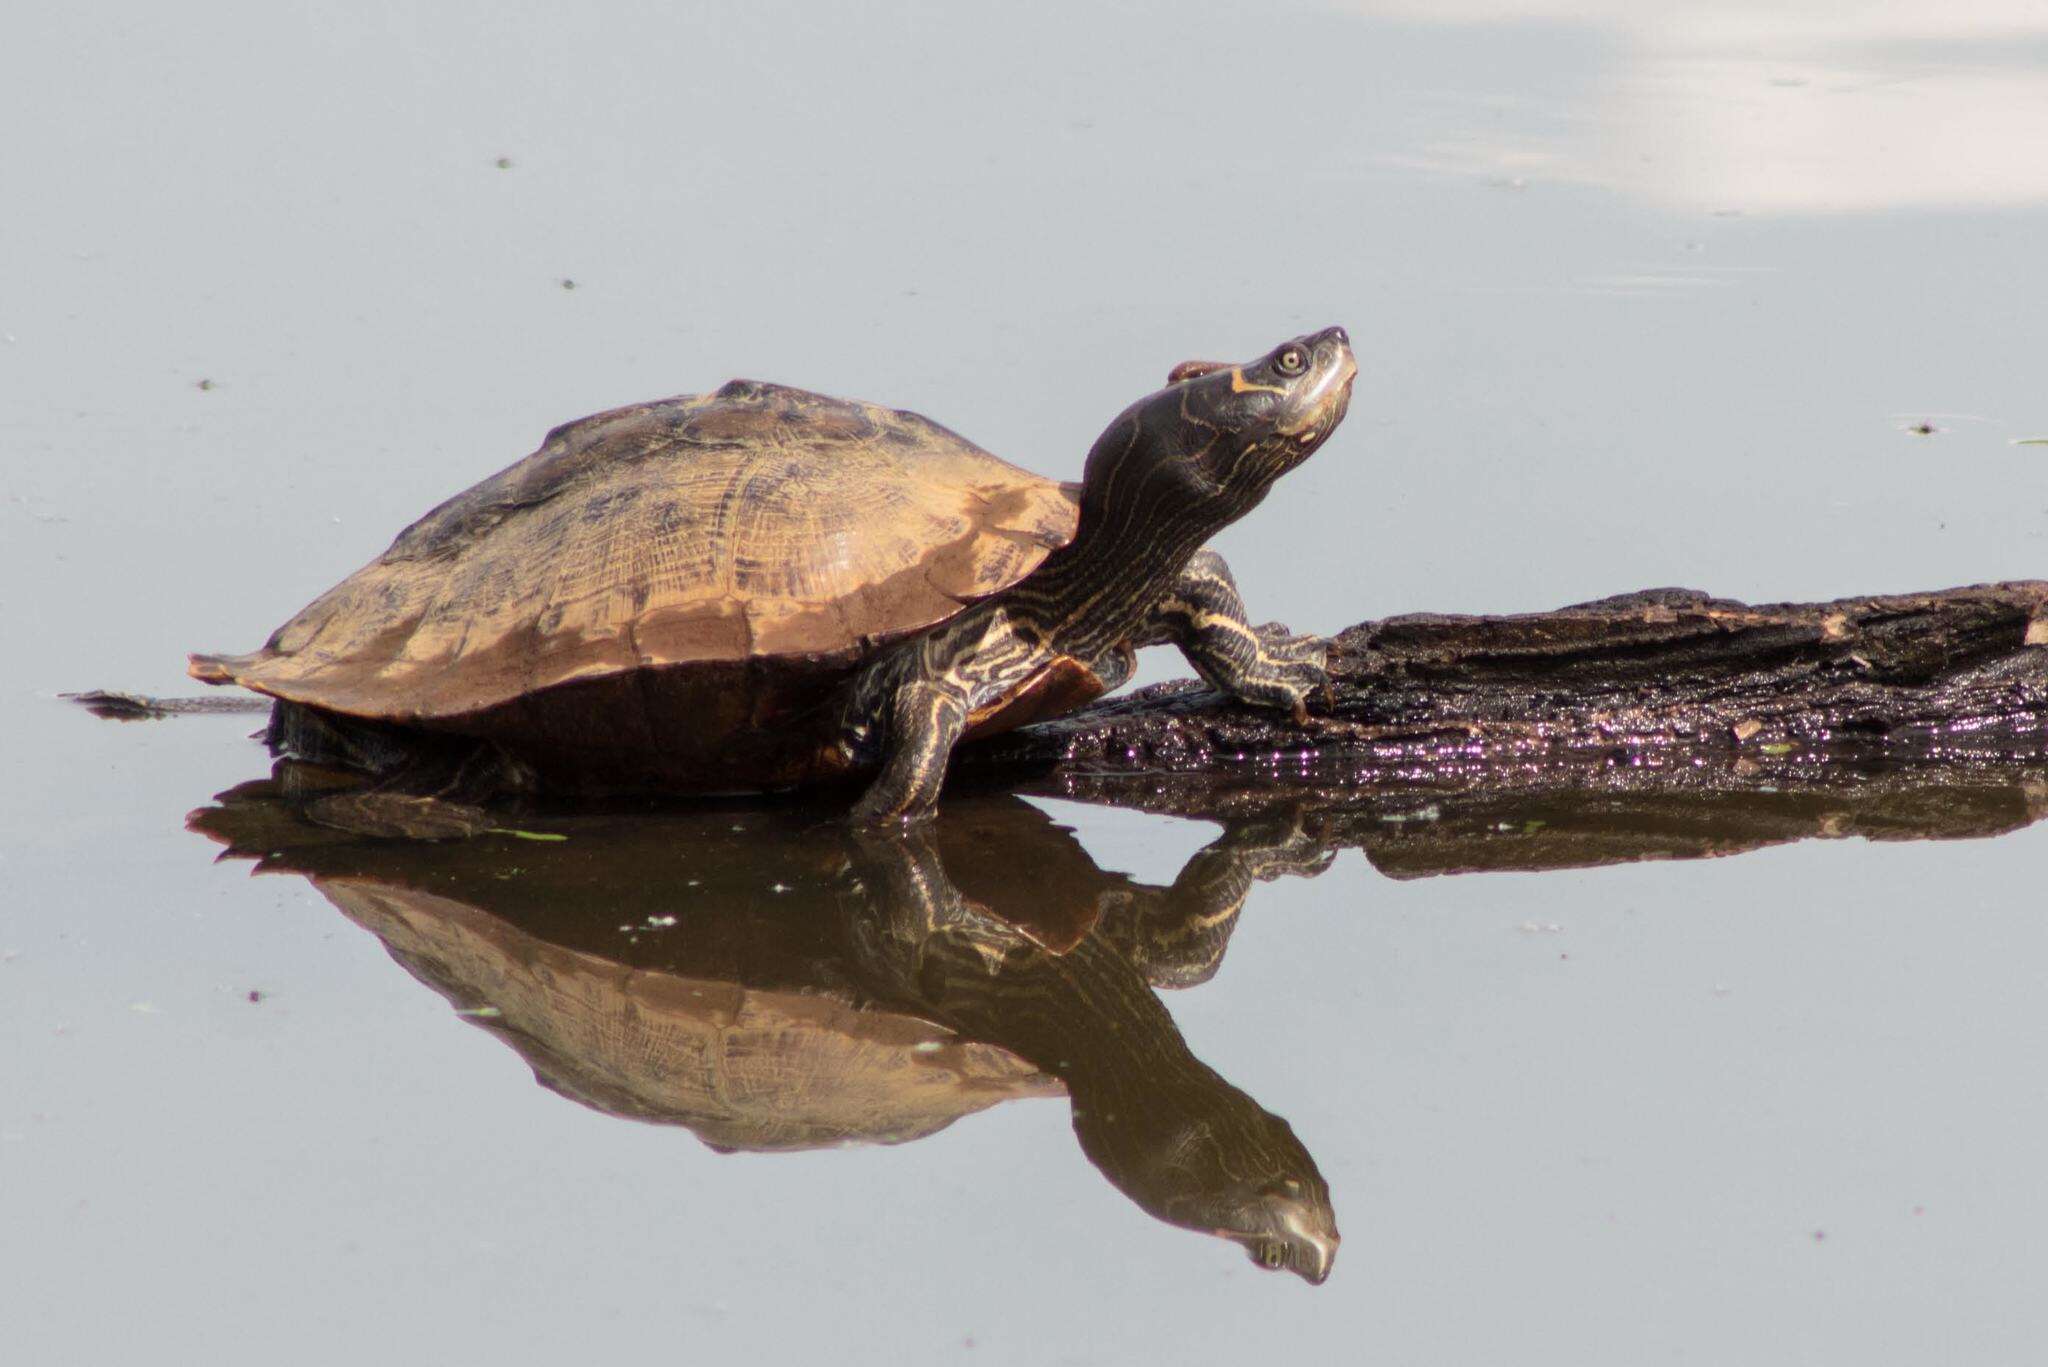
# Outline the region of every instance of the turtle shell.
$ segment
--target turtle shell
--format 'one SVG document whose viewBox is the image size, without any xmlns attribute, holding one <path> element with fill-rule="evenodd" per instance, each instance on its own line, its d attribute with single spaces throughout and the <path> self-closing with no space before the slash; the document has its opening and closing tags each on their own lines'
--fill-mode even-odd
<svg viewBox="0 0 2048 1367">
<path fill-rule="evenodd" d="M 1020 580 L 1075 533 L 1078 491 L 1018 468 L 920 415 L 744 379 L 715 391 L 610 410 L 554 429 L 535 453 L 442 504 L 405 530 L 386 552 L 314 601 L 250 655 L 193 655 L 189 672 L 349 717 L 488 737 L 511 745 L 563 787 L 695 790 L 788 786 L 830 768 L 811 735 L 779 724 L 817 703 L 880 645 L 924 630 Z"/>
</svg>

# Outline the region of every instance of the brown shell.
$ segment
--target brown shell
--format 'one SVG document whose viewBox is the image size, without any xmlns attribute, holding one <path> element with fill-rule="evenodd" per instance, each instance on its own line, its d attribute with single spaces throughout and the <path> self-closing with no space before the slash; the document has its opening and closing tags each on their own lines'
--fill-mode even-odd
<svg viewBox="0 0 2048 1367">
<path fill-rule="evenodd" d="M 666 666 L 848 662 L 885 641 L 920 631 L 1017 582 L 1074 534 L 1074 490 L 1013 466 L 919 415 L 753 381 L 733 381 L 711 395 L 683 396 L 604 412 L 555 429 L 535 453 L 446 502 L 403 532 L 388 551 L 306 607 L 251 655 L 193 655 L 191 674 L 348 714 L 398 721 L 429 721 L 478 713 L 562 684 Z"/>
<path fill-rule="evenodd" d="M 828 806 L 708 806 L 611 816 L 585 813 L 546 821 L 566 841 L 525 846 L 509 879 L 504 841 L 366 839 L 305 821 L 299 775 L 290 794 L 272 778 L 239 785 L 188 816 L 188 826 L 265 874 L 299 874 L 349 918 L 379 938 L 398 964 L 523 1056 L 543 1085 L 595 1110 L 642 1121 L 683 1125 L 717 1147 L 768 1150 L 911 1140 L 1006 1099 L 1061 1095 L 1063 1085 L 1006 1048 L 964 1036 L 875 993 L 847 947 L 899 914 L 882 879 L 848 878 L 865 843 L 848 828 L 819 825 Z M 1080 940 L 1123 877 L 1100 872 L 1068 831 L 1020 798 L 962 798 L 935 831 L 940 857 L 918 865 L 940 879 L 967 872 L 978 892 L 1034 918 L 1018 929 L 1040 943 Z"/>
<path fill-rule="evenodd" d="M 315 877 L 313 883 L 340 911 L 378 936 L 402 965 L 464 1009 L 488 1011 L 468 1018 L 518 1049 L 544 1086 L 595 1110 L 647 1122 L 682 1125 L 718 1148 L 766 1152 L 852 1143 L 900 1143 L 930 1135 L 962 1117 L 1012 1098 L 1061 1095 L 1061 1084 L 1001 1047 L 960 1038 L 940 1025 L 821 992 L 771 989 L 644 968 L 541 941 L 462 901 L 369 878 Z"/>
</svg>

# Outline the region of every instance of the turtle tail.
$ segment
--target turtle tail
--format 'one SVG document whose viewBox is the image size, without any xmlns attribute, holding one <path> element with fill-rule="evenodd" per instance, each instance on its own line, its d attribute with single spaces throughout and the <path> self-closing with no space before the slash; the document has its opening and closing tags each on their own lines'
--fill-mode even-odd
<svg viewBox="0 0 2048 1367">
<path fill-rule="evenodd" d="M 160 719 L 179 715 L 259 712 L 270 706 L 270 700 L 256 697 L 161 697 L 120 690 L 95 690 L 58 695 L 66 700 L 76 703 L 102 719 L 127 721 Z"/>
</svg>

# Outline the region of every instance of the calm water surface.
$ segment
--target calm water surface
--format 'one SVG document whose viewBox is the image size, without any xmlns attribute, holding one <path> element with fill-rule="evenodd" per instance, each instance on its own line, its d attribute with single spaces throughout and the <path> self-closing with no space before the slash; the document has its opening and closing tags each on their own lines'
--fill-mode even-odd
<svg viewBox="0 0 2048 1367">
<path fill-rule="evenodd" d="M 1427 4 L 597 7 L 548 19 L 482 7 L 97 6 L 16 15 L 0 64 L 0 764 L 0 1344 L 21 1363 L 538 1362 L 578 1352 L 768 1361 L 1102 1363 L 1351 1357 L 1394 1362 L 2018 1363 L 2041 1355 L 2048 948 L 2039 785 L 1932 803 L 1992 813 L 1968 840 L 1803 839 L 1718 859 L 1431 877 L 1429 859 L 1060 803 L 965 806 L 932 850 L 847 848 L 833 827 L 711 832 L 706 813 L 548 818 L 569 838 L 394 851 L 324 835 L 236 787 L 266 773 L 245 717 L 115 727 L 67 710 L 53 695 L 94 684 L 179 692 L 185 650 L 247 647 L 435 501 L 519 456 L 565 417 L 749 374 L 914 407 L 1031 467 L 1071 478 L 1100 425 L 1189 354 L 1248 354 L 1312 325 L 1346 324 L 1364 367 L 1347 427 L 1221 543 L 1257 612 L 1322 632 L 1395 610 L 1530 610 L 1658 583 L 1773 600 L 2039 575 L 2048 561 L 2048 447 L 2048 310 L 2048 22 L 2035 4 L 1694 5 L 1455 0 Z M 1325 1284 L 1261 1270 L 1223 1239 L 1214 1192 L 1160 1152 L 1296 1182 L 1293 1229 L 1343 1233 Z M 1091 1135 L 1125 1090 L 1164 1076 L 1186 1085 L 1131 1109 L 1179 1127 Z M 745 1007 L 760 1030 L 718 1075 L 677 1065 Z M 1786 834 L 1863 830 L 1820 809 Z M 1048 976 L 1048 943 L 1098 977 Z"/>
</svg>

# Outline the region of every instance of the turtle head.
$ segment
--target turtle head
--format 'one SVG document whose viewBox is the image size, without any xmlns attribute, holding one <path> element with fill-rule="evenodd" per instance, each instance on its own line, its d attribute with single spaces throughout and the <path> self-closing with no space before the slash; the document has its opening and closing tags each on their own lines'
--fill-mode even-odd
<svg viewBox="0 0 2048 1367">
<path fill-rule="evenodd" d="M 1333 327 L 1286 341 L 1260 357 L 1240 363 L 1189 361 L 1173 368 L 1167 386 L 1130 407 L 1104 433 L 1090 453 L 1084 483 L 1084 505 L 1092 496 L 1106 512 L 1148 510 L 1180 522 L 1202 523 L 1205 535 L 1250 511 L 1278 478 L 1312 454 L 1344 418 L 1357 368 L 1344 328 Z"/>
</svg>

